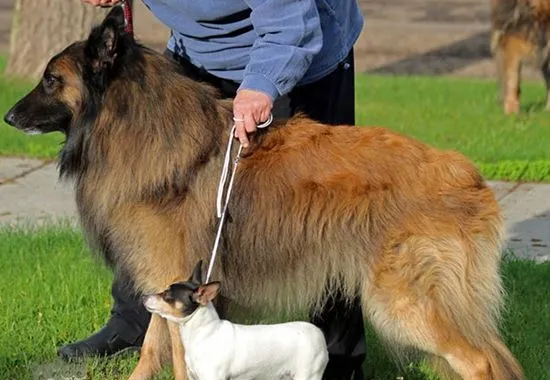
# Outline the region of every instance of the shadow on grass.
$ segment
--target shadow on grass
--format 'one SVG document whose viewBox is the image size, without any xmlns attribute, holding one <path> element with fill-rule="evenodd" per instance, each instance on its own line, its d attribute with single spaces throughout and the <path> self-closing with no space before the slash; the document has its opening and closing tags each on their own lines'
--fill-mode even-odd
<svg viewBox="0 0 550 380">
<path fill-rule="evenodd" d="M 546 101 L 537 101 L 535 102 L 531 102 L 526 104 L 521 107 L 521 112 L 529 113 L 529 114 L 533 113 L 548 112 L 546 108 Z"/>
</svg>

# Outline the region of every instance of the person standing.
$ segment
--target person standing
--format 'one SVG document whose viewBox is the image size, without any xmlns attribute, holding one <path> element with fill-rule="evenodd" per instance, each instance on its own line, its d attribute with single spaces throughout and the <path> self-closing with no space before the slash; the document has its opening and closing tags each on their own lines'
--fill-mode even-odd
<svg viewBox="0 0 550 380">
<path fill-rule="evenodd" d="M 216 87 L 226 97 L 234 98 L 233 109 L 237 138 L 246 147 L 257 125 L 267 120 L 271 112 L 276 117 L 289 117 L 300 111 L 327 125 L 355 125 L 354 74 L 353 46 L 362 30 L 364 20 L 356 0 L 142 0 L 152 13 L 172 30 L 164 55 L 182 67 L 184 74 L 196 80 L 207 82 Z M 359 300 L 348 303 L 339 294 L 328 298 L 321 312 L 312 315 L 311 321 L 322 329 L 326 337 L 329 353 L 329 363 L 325 372 L 325 379 L 363 379 L 362 366 L 366 353 L 363 317 Z M 128 279 L 116 277 L 111 288 L 114 304 L 111 317 L 106 326 L 86 339 L 61 347 L 58 354 L 67 359 L 97 355 L 104 356 L 141 345 L 150 317 L 136 294 L 131 293 Z M 120 0 L 81 0 L 95 6 L 115 6 Z"/>
</svg>

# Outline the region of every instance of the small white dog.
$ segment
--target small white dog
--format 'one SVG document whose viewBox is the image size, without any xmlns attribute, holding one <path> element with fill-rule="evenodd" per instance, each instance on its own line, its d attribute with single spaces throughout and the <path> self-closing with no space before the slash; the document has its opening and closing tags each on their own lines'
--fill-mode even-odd
<svg viewBox="0 0 550 380">
<path fill-rule="evenodd" d="M 260 379 L 310 380 L 321 379 L 328 361 L 328 352 L 322 331 L 310 323 L 297 322 L 269 325 L 255 325 L 249 326 L 234 324 L 228 321 L 220 319 L 212 303 L 220 288 L 220 282 L 202 284 L 201 267 L 202 262 L 198 262 L 192 276 L 188 281 L 173 284 L 162 293 L 145 297 L 144 305 L 149 311 L 179 324 L 181 338 L 184 345 L 188 377 L 193 380 Z"/>
</svg>

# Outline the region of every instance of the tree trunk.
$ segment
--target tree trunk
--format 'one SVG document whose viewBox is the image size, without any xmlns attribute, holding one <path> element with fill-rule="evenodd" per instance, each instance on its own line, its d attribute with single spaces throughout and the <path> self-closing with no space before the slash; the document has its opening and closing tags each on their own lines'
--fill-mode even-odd
<svg viewBox="0 0 550 380">
<path fill-rule="evenodd" d="M 33 79 L 41 76 L 49 59 L 75 41 L 85 39 L 89 33 L 93 25 L 97 24 L 109 9 L 97 8 L 88 4 L 84 4 L 79 0 L 16 0 L 14 9 L 11 33 L 10 52 L 6 73 L 10 75 L 14 75 Z"/>
</svg>

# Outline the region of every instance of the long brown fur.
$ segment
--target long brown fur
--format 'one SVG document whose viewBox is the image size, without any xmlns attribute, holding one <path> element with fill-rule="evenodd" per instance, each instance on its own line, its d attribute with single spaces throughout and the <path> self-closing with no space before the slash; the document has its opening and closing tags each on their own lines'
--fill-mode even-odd
<svg viewBox="0 0 550 380">
<path fill-rule="evenodd" d="M 349 298 L 360 296 L 365 314 L 381 337 L 395 347 L 415 348 L 445 359 L 447 367 L 465 379 L 521 380 L 522 370 L 499 336 L 498 325 L 503 296 L 499 267 L 503 237 L 502 219 L 496 199 L 472 163 L 460 153 L 441 151 L 383 128 L 328 127 L 302 116 L 276 122 L 266 131 L 257 133 L 240 161 L 221 250 L 213 278 L 224 283 L 224 295 L 237 304 L 276 311 L 318 310 L 328 293 L 339 291 Z M 121 45 L 111 62 L 102 63 L 112 69 L 104 74 L 96 60 L 111 44 L 100 45 L 111 33 L 107 19 L 86 43 L 74 44 L 50 62 L 47 71 L 69 78 L 50 98 L 68 107 L 72 116 L 60 165 L 63 175 L 75 181 L 79 213 L 89 240 L 106 254 L 107 261 L 122 275 L 128 276 L 139 293 L 158 293 L 178 279 L 184 279 L 198 259 L 208 260 L 216 228 L 215 207 L 216 190 L 231 125 L 231 103 L 218 97 L 214 90 L 180 75 L 169 61 L 122 35 L 116 40 Z M 146 336 L 141 361 L 132 379 L 147 378 L 157 370 L 167 353 L 166 324 L 155 321 Z M 12 109 L 16 126 L 27 130 L 42 113 L 36 111 L 36 103 L 44 98 L 39 86 Z M 101 49 L 92 50 L 98 38 Z"/>
<path fill-rule="evenodd" d="M 491 0 L 491 11 L 492 29 L 491 46 L 497 65 L 501 87 L 501 96 L 505 113 L 518 113 L 520 109 L 520 83 L 521 67 L 523 62 L 529 62 L 539 67 L 547 87 L 547 99 L 546 108 L 550 110 L 550 2 L 546 0 Z"/>
</svg>

